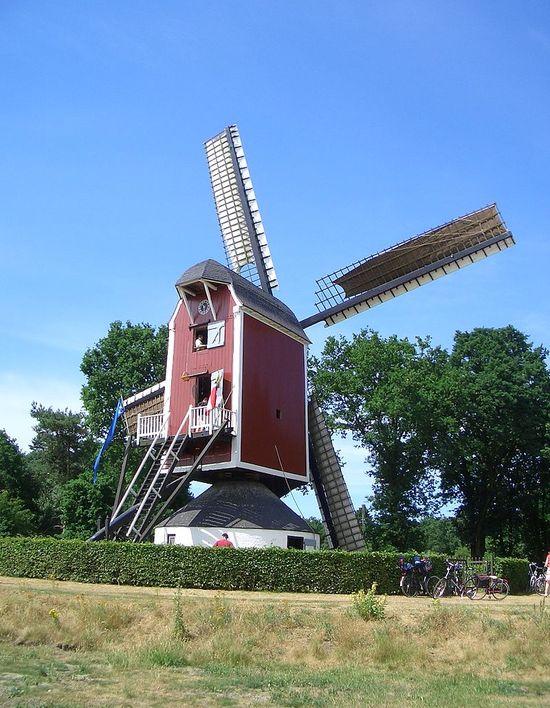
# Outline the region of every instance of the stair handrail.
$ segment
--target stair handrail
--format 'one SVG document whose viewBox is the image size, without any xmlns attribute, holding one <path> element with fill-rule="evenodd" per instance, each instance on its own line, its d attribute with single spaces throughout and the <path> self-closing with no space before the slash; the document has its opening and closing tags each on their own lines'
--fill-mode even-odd
<svg viewBox="0 0 550 708">
<path fill-rule="evenodd" d="M 115 518 L 123 507 L 124 504 L 130 492 L 137 480 L 147 460 L 150 456 L 159 438 L 164 432 L 166 430 L 170 415 L 170 413 L 168 413 L 165 418 L 161 427 L 152 441 L 143 459 L 126 490 L 116 509 L 113 513 L 112 517 Z"/>
<path fill-rule="evenodd" d="M 176 443 L 178 439 L 181 435 L 185 424 L 189 419 L 192 408 L 190 405 L 186 414 L 182 420 L 178 429 L 174 436 L 170 446 L 166 454 L 165 459 L 171 454 Z"/>
<path fill-rule="evenodd" d="M 184 426 L 189 417 L 191 409 L 191 405 L 186 414 L 182 420 L 178 429 L 172 440 L 168 450 L 163 453 L 159 462 L 159 466 L 140 504 L 126 533 L 128 537 L 135 529 L 135 525 L 152 490 L 161 472 L 166 461 L 170 456 L 178 438 L 180 436 Z"/>
</svg>

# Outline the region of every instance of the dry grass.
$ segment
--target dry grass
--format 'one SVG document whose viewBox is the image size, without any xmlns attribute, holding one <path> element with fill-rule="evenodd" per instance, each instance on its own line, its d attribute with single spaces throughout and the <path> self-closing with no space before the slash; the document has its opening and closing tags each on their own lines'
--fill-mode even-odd
<svg viewBox="0 0 550 708">
<path fill-rule="evenodd" d="M 0 578 L 0 646 L 14 658 L 36 657 L 22 662 L 29 673 L 47 657 L 63 666 L 86 665 L 86 676 L 98 675 L 82 694 L 81 678 L 69 705 L 85 705 L 84 696 L 100 705 L 104 699 L 112 705 L 136 704 L 137 697 L 149 696 L 142 705 L 154 705 L 160 695 L 167 706 L 177 695 L 176 685 L 185 685 L 186 705 L 243 705 L 258 701 L 270 705 L 372 705 L 396 705 L 407 695 L 409 704 L 435 705 L 455 692 L 458 706 L 462 699 L 475 706 L 475 699 L 543 705 L 549 698 L 550 616 L 533 598 L 508 598 L 504 603 L 445 600 L 389 598 L 385 620 L 366 622 L 353 613 L 351 599 L 339 596 L 294 596 L 263 593 L 228 593 L 120 588 Z M 66 686 L 77 681 L 69 669 L 60 680 L 57 669 L 51 682 L 47 676 L 34 684 Z M 16 695 L 13 705 L 32 705 L 38 688 Z M 4 686 L 8 697 L 11 684 L 0 676 L 0 698 Z"/>
</svg>

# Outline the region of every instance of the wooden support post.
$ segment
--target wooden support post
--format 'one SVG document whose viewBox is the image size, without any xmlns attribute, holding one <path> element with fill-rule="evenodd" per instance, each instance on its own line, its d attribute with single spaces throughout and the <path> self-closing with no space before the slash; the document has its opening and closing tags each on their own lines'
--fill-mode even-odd
<svg viewBox="0 0 550 708">
<path fill-rule="evenodd" d="M 122 490 L 124 483 L 126 470 L 130 451 L 132 442 L 132 435 L 128 434 L 126 442 L 125 450 L 118 481 L 117 489 L 114 502 L 112 509 L 111 515 L 113 515 L 118 506 L 122 492 Z"/>
</svg>

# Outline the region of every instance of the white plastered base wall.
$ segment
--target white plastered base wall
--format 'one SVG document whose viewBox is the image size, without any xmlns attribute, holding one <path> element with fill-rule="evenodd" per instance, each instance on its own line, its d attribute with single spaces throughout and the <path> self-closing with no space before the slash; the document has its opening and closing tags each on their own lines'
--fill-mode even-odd
<svg viewBox="0 0 550 708">
<path fill-rule="evenodd" d="M 311 532 L 261 529 L 241 529 L 202 527 L 156 527 L 154 535 L 154 544 L 168 544 L 168 536 L 173 536 L 171 542 L 177 545 L 210 547 L 226 533 L 236 548 L 258 548 L 273 547 L 288 548 L 288 537 L 299 537 L 304 539 L 304 550 L 318 550 L 320 546 L 320 538 L 318 534 Z"/>
</svg>

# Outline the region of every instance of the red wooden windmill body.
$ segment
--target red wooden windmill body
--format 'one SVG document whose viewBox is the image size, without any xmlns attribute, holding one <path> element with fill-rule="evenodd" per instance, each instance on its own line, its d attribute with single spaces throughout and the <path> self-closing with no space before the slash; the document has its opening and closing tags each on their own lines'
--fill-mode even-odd
<svg viewBox="0 0 550 708">
<path fill-rule="evenodd" d="M 206 456 L 195 478 L 209 483 L 230 471 L 257 474 L 275 491 L 285 493 L 308 480 L 307 409 L 305 376 L 308 339 L 295 316 L 284 304 L 260 291 L 248 281 L 215 261 L 207 260 L 186 271 L 176 284 L 180 299 L 170 322 L 167 370 L 163 413 L 170 418 L 168 435 L 174 436 L 187 411 L 198 418 L 190 423 L 194 441 L 180 457 L 179 465 L 190 466 L 202 444 L 201 431 L 216 406 L 211 398 L 216 387 L 222 403 L 218 408 L 229 420 L 228 429 L 236 433 L 220 439 Z M 218 371 L 221 379 L 221 386 L 212 381 Z M 199 404 L 209 399 L 205 407 Z"/>
</svg>

